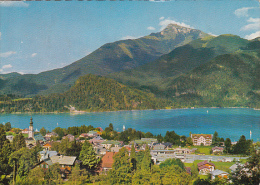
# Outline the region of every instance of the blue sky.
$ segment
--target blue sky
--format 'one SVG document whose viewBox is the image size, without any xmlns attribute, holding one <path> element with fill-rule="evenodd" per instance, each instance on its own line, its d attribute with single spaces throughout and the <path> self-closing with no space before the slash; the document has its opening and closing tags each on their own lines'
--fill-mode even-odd
<svg viewBox="0 0 260 185">
<path fill-rule="evenodd" d="M 238 35 L 243 38 L 252 39 L 260 35 L 260 14 L 259 1 L 255 0 L 227 1 L 221 1 L 215 0 L 209 1 L 197 0 L 199 1 L 180 0 L 165 2 L 131 1 L 100 2 L 96 1 L 67 1 L 56 2 L 52 1 L 46 2 L 0 2 L 0 73 L 18 72 L 23 74 L 26 73 L 36 73 L 57 68 L 63 67 L 76 61 L 92 52 L 106 43 L 128 38 L 132 39 L 147 35 L 153 32 L 158 32 L 170 23 L 174 23 L 185 26 L 195 28 L 214 35 L 227 34 L 233 34 Z"/>
</svg>

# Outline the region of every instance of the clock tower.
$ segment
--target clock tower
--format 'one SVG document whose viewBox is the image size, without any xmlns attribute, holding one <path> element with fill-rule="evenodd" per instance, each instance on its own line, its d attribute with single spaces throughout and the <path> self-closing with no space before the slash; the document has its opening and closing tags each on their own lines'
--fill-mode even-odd
<svg viewBox="0 0 260 185">
<path fill-rule="evenodd" d="M 32 117 L 31 116 L 29 129 L 28 138 L 34 138 L 34 134 L 33 125 Z"/>
</svg>

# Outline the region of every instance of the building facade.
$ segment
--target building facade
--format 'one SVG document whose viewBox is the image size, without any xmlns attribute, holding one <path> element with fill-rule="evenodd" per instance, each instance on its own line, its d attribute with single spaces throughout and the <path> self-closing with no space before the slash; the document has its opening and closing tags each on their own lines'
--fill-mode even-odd
<svg viewBox="0 0 260 185">
<path fill-rule="evenodd" d="M 191 134 L 192 142 L 193 140 L 193 145 L 198 146 L 202 145 L 206 146 L 210 146 L 212 143 L 212 134 Z"/>
</svg>

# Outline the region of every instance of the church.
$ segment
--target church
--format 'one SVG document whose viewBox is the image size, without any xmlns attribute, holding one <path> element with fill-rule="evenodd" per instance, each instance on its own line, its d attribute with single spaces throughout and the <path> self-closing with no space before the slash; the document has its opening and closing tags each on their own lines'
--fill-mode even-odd
<svg viewBox="0 0 260 185">
<path fill-rule="evenodd" d="M 33 119 L 31 116 L 30 120 L 28 134 L 28 138 L 25 138 L 26 146 L 29 148 L 33 148 L 31 147 L 36 146 L 37 140 L 40 143 L 44 143 L 46 141 L 44 137 L 38 132 L 35 132 L 33 126 Z"/>
</svg>

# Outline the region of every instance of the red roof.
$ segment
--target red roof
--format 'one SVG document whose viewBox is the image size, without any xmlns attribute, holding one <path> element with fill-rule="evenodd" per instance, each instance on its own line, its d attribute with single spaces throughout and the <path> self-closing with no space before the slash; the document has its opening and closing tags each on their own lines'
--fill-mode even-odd
<svg viewBox="0 0 260 185">
<path fill-rule="evenodd" d="M 208 164 L 215 167 L 215 165 L 213 163 L 209 162 L 206 160 L 197 164 L 198 168 L 199 168 L 207 164 Z"/>
<path fill-rule="evenodd" d="M 113 163 L 114 161 L 113 156 L 118 152 L 107 152 L 103 157 L 101 161 L 102 162 L 101 165 L 102 168 L 112 168 Z"/>
</svg>

